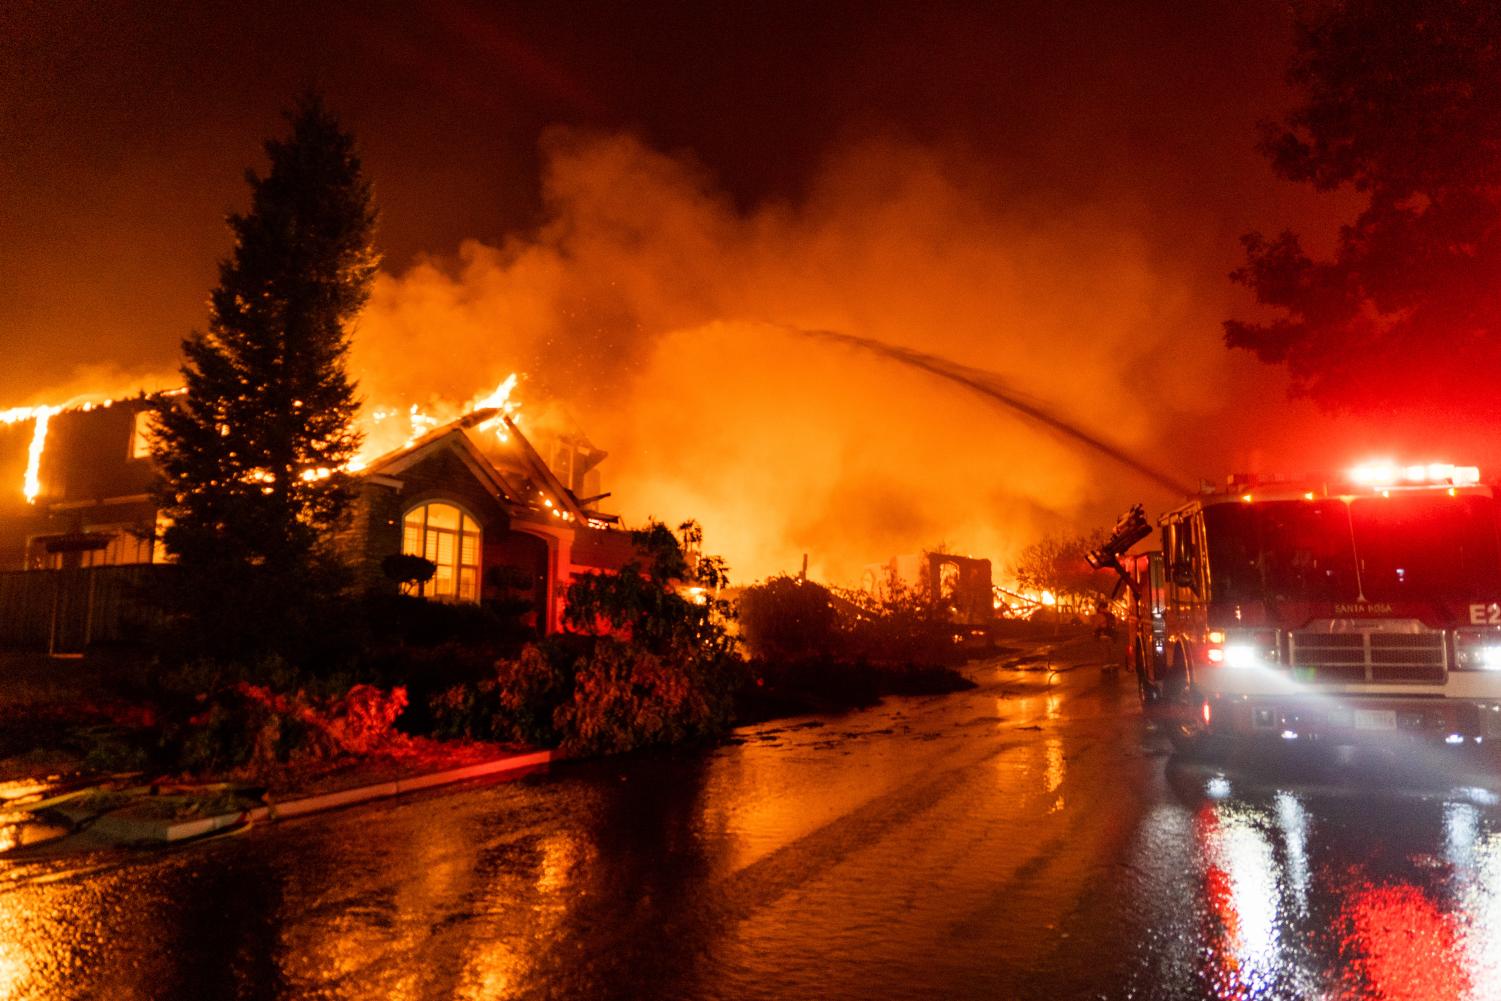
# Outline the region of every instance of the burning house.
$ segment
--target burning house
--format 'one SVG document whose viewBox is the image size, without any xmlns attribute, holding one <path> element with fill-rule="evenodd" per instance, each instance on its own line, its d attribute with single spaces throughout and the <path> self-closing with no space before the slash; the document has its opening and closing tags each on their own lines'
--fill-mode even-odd
<svg viewBox="0 0 1501 1001">
<path fill-rule="evenodd" d="M 368 590 L 404 588 L 432 601 L 473 602 L 529 596 L 539 632 L 559 629 L 566 586 L 577 573 L 618 569 L 630 556 L 629 535 L 616 530 L 617 517 L 601 511 L 598 465 L 606 455 L 580 437 L 548 436 L 533 444 L 503 407 L 488 407 L 424 431 L 392 450 L 353 466 L 359 490 L 351 517 L 335 541 L 353 568 L 357 587 Z M 74 408 L 0 411 L 0 644 L 46 646 L 54 651 L 80 649 L 91 640 L 119 638 L 131 604 L 127 591 L 168 558 L 160 542 L 161 520 L 152 492 L 156 479 L 149 440 L 151 399 L 136 398 Z M 437 568 L 431 581 L 399 586 L 382 571 L 383 560 L 398 553 L 423 556 Z"/>
</svg>

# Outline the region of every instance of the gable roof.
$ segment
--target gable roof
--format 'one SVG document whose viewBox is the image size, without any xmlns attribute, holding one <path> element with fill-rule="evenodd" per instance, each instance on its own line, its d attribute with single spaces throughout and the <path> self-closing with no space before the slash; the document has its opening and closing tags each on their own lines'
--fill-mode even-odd
<svg viewBox="0 0 1501 1001">
<path fill-rule="evenodd" d="M 429 432 L 410 444 L 379 457 L 358 472 L 360 476 L 395 476 L 440 449 L 447 448 L 457 453 L 478 480 L 490 487 L 503 502 L 513 509 L 533 511 L 545 517 L 555 511 L 566 515 L 570 521 L 583 524 L 593 521 L 616 521 L 615 517 L 587 510 L 561 481 L 512 420 L 501 410 L 492 408 L 475 411 Z M 499 420 L 503 424 L 508 442 L 511 446 L 508 464 L 517 467 L 509 472 L 500 468 L 473 439 L 468 432 Z"/>
<path fill-rule="evenodd" d="M 462 428 L 455 422 L 430 432 L 412 444 L 378 458 L 357 473 L 362 477 L 385 476 L 394 477 L 441 450 L 449 450 L 457 454 L 475 478 L 492 490 L 502 500 L 513 505 L 522 504 L 520 489 L 509 481 L 485 458 Z"/>
</svg>

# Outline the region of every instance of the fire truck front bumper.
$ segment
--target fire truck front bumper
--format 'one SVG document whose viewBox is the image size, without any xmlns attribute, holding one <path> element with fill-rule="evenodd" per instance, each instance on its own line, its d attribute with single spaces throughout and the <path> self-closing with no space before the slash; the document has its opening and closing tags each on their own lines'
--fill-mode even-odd
<svg viewBox="0 0 1501 1001">
<path fill-rule="evenodd" d="M 1419 742 L 1456 745 L 1501 744 L 1501 700 L 1494 701 L 1426 696 L 1291 694 L 1281 695 L 1239 695 L 1211 692 L 1199 695 L 1187 708 L 1193 717 L 1186 721 L 1189 727 L 1207 736 L 1243 739 L 1340 744 Z"/>
</svg>

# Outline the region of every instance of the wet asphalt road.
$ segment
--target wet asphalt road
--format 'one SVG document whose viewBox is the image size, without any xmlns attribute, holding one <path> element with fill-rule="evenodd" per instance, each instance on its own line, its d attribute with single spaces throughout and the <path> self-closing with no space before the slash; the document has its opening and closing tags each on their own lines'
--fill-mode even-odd
<svg viewBox="0 0 1501 1001">
<path fill-rule="evenodd" d="M 1173 760 L 1157 721 L 1142 717 L 1130 685 L 1085 665 L 1055 673 L 974 665 L 979 690 L 946 697 L 895 699 L 871 711 L 743 729 L 730 747 L 567 765 L 511 783 L 442 791 L 295 821 L 184 849 L 0 861 L 0 997 L 31 998 L 1114 998 L 1501 998 L 1501 808 L 1488 782 L 1418 758 L 1399 774 L 1389 761 L 1354 769 L 1295 758 L 1209 767 Z"/>
</svg>

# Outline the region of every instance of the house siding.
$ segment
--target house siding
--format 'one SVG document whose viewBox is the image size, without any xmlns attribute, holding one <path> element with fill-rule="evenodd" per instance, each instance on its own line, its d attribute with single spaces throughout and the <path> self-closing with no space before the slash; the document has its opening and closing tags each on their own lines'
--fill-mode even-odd
<svg viewBox="0 0 1501 1001">
<path fill-rule="evenodd" d="M 22 492 L 35 425 L 31 419 L 0 427 L 0 571 L 28 569 L 29 542 L 38 536 L 76 532 L 97 527 L 151 533 L 155 523 L 155 504 L 147 498 L 157 481 L 151 461 L 132 458 L 130 453 L 136 413 L 151 409 L 150 401 L 134 398 L 103 407 L 59 413 L 50 418 L 38 475 L 40 494 L 29 503 Z"/>
<path fill-rule="evenodd" d="M 396 488 L 365 479 L 360 484 L 351 510 L 336 538 L 336 548 L 351 570 L 354 586 L 361 591 L 395 591 L 398 585 L 386 577 L 380 563 L 386 556 L 400 552 L 402 504 Z"/>
</svg>

